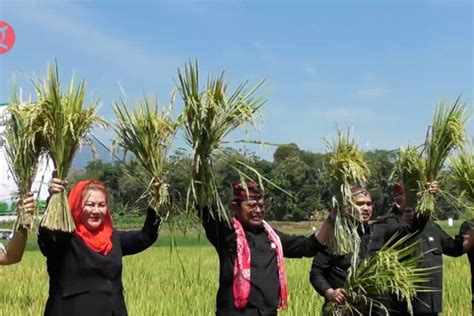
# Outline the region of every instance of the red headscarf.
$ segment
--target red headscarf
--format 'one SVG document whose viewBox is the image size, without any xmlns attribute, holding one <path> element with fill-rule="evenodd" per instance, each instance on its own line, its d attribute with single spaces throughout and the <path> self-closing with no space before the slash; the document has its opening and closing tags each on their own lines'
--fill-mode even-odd
<svg viewBox="0 0 474 316">
<path fill-rule="evenodd" d="M 96 232 L 92 233 L 83 225 L 80 218 L 83 210 L 83 193 L 90 184 L 94 182 L 102 183 L 96 180 L 89 179 L 77 183 L 70 192 L 68 202 L 76 227 L 75 232 L 85 243 L 88 246 L 93 250 L 103 255 L 107 255 L 112 249 L 112 243 L 111 239 L 113 228 L 109 209 L 107 207 L 105 219 L 104 223 L 99 228 Z"/>
</svg>

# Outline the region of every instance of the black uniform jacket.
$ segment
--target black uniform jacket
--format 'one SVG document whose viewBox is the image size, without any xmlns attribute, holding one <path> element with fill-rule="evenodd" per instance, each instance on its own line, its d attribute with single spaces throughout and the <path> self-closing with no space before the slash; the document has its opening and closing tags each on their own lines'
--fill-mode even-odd
<svg viewBox="0 0 474 316">
<path fill-rule="evenodd" d="M 442 310 L 442 286 L 443 284 L 442 275 L 443 254 L 454 257 L 463 255 L 463 236 L 451 237 L 429 218 L 425 219 L 423 223 L 419 222 L 413 226 L 409 227 L 400 217 L 392 213 L 381 218 L 374 224 L 372 237 L 369 246 L 369 252 L 377 251 L 395 232 L 402 232 L 401 235 L 413 232 L 416 234 L 407 243 L 418 241 L 420 242 L 420 251 L 424 254 L 418 267 L 427 268 L 440 267 L 430 274 L 428 283 L 422 284 L 431 288 L 433 292 L 419 292 L 413 303 L 412 301 L 414 313 L 440 313 Z M 399 302 L 394 302 L 393 309 L 400 310 Z M 401 311 L 400 314 L 408 314 L 405 312 Z"/>
<path fill-rule="evenodd" d="M 236 235 L 233 227 L 223 220 L 217 220 L 212 217 L 207 208 L 199 212 L 208 239 L 218 252 L 220 264 L 219 286 L 216 303 L 217 315 L 231 316 L 236 315 L 276 315 L 280 297 L 279 292 L 279 283 L 276 250 L 268 238 L 263 226 L 253 231 L 244 228 L 251 255 L 251 287 L 247 307 L 239 310 L 234 307 L 233 286 L 233 277 L 234 261 L 236 257 Z M 281 240 L 284 256 L 289 258 L 312 257 L 319 251 L 326 248 L 312 235 L 309 237 L 288 235 L 276 230 L 275 231 Z"/>
<path fill-rule="evenodd" d="M 368 247 L 368 251 L 369 255 L 372 255 L 383 247 L 391 238 L 395 236 L 393 240 L 397 240 L 407 235 L 422 231 L 427 223 L 429 218 L 421 216 L 416 217 L 414 221 L 410 223 L 408 223 L 401 218 L 400 211 L 394 206 L 390 212 L 385 215 L 378 218 L 372 225 L 372 233 Z"/>
<path fill-rule="evenodd" d="M 467 253 L 468 259 L 469 259 L 471 275 L 471 291 L 472 301 L 474 304 L 474 278 L 473 280 L 474 272 L 474 249 L 470 249 Z M 463 235 L 466 234 L 469 229 L 471 229 L 471 225 L 466 221 L 464 222 L 463 222 L 460 228 L 459 235 Z"/>
<path fill-rule="evenodd" d="M 49 296 L 45 310 L 45 315 L 64 316 L 107 316 L 111 315 L 118 316 L 128 315 L 123 295 L 122 274 L 122 256 L 135 254 L 144 250 L 154 243 L 157 239 L 160 222 L 153 209 L 149 209 L 143 228 L 139 231 L 121 231 L 113 230 L 112 241 L 113 246 L 111 252 L 104 256 L 92 250 L 77 235 L 56 231 L 51 231 L 43 227 L 39 229 L 38 242 L 41 251 L 47 260 L 47 268 L 49 276 Z"/>
<path fill-rule="evenodd" d="M 310 273 L 310 281 L 313 287 L 325 300 L 323 308 L 323 315 L 330 315 L 327 311 L 328 304 L 330 303 L 325 296 L 325 292 L 330 289 L 344 288 L 345 282 L 347 278 L 347 274 L 350 267 L 353 254 L 339 255 L 332 254 L 329 249 L 320 252 L 314 257 Z M 365 258 L 368 254 L 368 246 L 371 234 L 371 226 L 365 225 L 363 230 L 359 231 L 361 238 L 359 257 L 361 259 Z"/>
</svg>

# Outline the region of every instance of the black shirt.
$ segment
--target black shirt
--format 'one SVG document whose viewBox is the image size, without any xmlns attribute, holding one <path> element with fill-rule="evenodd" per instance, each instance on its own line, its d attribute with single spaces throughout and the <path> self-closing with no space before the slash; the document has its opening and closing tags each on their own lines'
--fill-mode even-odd
<svg viewBox="0 0 474 316">
<path fill-rule="evenodd" d="M 216 302 L 217 315 L 275 315 L 280 299 L 280 293 L 277 260 L 277 254 L 263 227 L 252 230 L 243 227 L 250 250 L 251 258 L 251 277 L 250 292 L 247 307 L 240 310 L 234 307 L 233 286 L 233 277 L 234 261 L 236 257 L 236 235 L 234 229 L 224 220 L 217 220 L 213 218 L 208 210 L 203 209 L 201 216 L 207 238 L 215 248 L 219 256 L 220 265 L 219 286 Z M 288 235 L 279 231 L 275 230 L 281 241 L 284 256 L 289 258 L 312 257 L 319 251 L 325 248 L 313 235 L 309 237 Z"/>
<path fill-rule="evenodd" d="M 473 280 L 474 272 L 474 249 L 470 249 L 467 253 L 468 259 L 469 259 L 471 275 L 471 295 L 472 301 L 474 304 L 474 278 Z M 467 222 L 469 221 L 464 221 L 461 226 L 460 228 L 459 235 L 463 235 L 467 233 L 471 228 L 471 225 Z"/>
<path fill-rule="evenodd" d="M 443 254 L 454 257 L 463 255 L 463 240 L 462 236 L 451 237 L 435 223 L 429 218 L 418 217 L 414 224 L 409 225 L 402 220 L 398 214 L 392 212 L 381 218 L 374 223 L 372 236 L 369 247 L 369 252 L 373 253 L 379 250 L 383 244 L 387 242 L 394 234 L 398 232 L 400 237 L 405 236 L 410 233 L 414 233 L 414 235 L 407 243 L 420 241 L 419 251 L 423 258 L 419 262 L 419 268 L 428 268 L 441 267 L 437 270 L 434 270 L 429 276 L 429 282 L 422 284 L 433 289 L 433 292 L 419 292 L 413 302 L 412 301 L 414 313 L 440 313 L 442 310 L 442 294 L 443 276 L 442 272 Z M 402 308 L 403 303 L 395 300 L 392 303 L 392 308 L 398 310 Z M 399 314 L 407 315 L 406 311 Z"/>
<path fill-rule="evenodd" d="M 153 209 L 149 209 L 143 228 L 138 231 L 121 231 L 113 230 L 111 238 L 113 247 L 107 255 L 99 254 L 87 246 L 81 238 L 74 234 L 57 231 L 52 231 L 43 227 L 39 229 L 38 242 L 42 254 L 46 257 L 47 269 L 49 276 L 49 295 L 44 314 L 50 316 L 76 315 L 99 316 L 107 315 L 126 316 L 127 312 L 123 295 L 122 274 L 122 256 L 135 254 L 144 250 L 154 243 L 158 236 L 158 229 L 160 225 L 160 221 Z"/>
<path fill-rule="evenodd" d="M 327 315 L 327 307 L 330 302 L 325 296 L 325 292 L 330 289 L 344 288 L 345 283 L 347 278 L 347 274 L 350 267 L 353 255 L 352 253 L 344 255 L 338 255 L 331 253 L 329 249 L 320 252 L 314 257 L 310 273 L 310 281 L 313 287 L 325 300 L 323 308 L 323 315 Z M 368 253 L 368 246 L 371 234 L 371 226 L 365 225 L 363 231 L 359 230 L 361 241 L 359 255 L 359 259 L 363 259 L 367 257 Z"/>
</svg>

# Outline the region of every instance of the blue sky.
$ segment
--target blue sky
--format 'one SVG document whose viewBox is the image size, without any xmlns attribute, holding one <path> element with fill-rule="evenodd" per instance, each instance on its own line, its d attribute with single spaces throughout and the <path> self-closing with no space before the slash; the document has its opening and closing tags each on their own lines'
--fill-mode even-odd
<svg viewBox="0 0 474 316">
<path fill-rule="evenodd" d="M 132 101 L 145 93 L 157 96 L 162 103 L 168 102 L 176 76 L 176 69 L 192 58 L 199 59 L 201 74 L 225 72 L 229 82 L 236 83 L 248 79 L 253 84 L 267 78 L 262 93 L 268 100 L 263 109 L 264 119 L 260 133 L 252 133 L 249 138 L 278 143 L 296 142 L 303 150 L 324 151 L 323 138 L 335 135 L 337 126 L 344 128 L 351 127 L 360 144 L 366 149 L 394 149 L 410 141 L 421 142 L 431 118 L 434 106 L 441 99 L 451 100 L 460 94 L 471 106 L 473 95 L 473 6 L 471 1 L 215 1 L 13 1 L 3 0 L 0 4 L 0 19 L 8 22 L 15 28 L 17 39 L 15 47 L 6 55 L 0 55 L 0 102 L 8 101 L 12 75 L 16 74 L 17 84 L 28 91 L 29 84 L 24 76 L 45 75 L 47 63 L 57 59 L 66 82 L 74 69 L 77 78 L 86 78 L 91 97 L 99 97 L 102 102 L 101 114 L 112 120 L 111 102 L 120 97 L 119 82 Z M 107 142 L 111 132 L 97 131 L 97 136 Z M 252 148 L 269 160 L 272 153 Z M 469 127 L 471 135 L 474 129 L 472 121 Z M 242 135 L 233 135 L 233 139 L 240 139 Z"/>
</svg>

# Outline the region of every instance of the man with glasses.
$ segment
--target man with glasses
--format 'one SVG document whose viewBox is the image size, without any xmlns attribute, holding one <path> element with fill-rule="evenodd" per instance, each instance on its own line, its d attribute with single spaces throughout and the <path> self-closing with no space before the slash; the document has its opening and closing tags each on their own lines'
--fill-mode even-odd
<svg viewBox="0 0 474 316">
<path fill-rule="evenodd" d="M 207 207 L 198 210 L 208 239 L 215 248 L 219 256 L 220 265 L 219 286 L 216 301 L 216 315 L 224 315 L 228 316 L 239 315 L 277 315 L 277 309 L 285 309 L 287 302 L 287 285 L 283 257 L 293 258 L 312 257 L 318 252 L 325 248 L 324 244 L 329 240 L 332 234 L 332 221 L 329 217 L 322 225 L 318 232 L 308 237 L 288 235 L 272 228 L 264 219 L 266 210 L 263 192 L 255 182 L 233 184 L 233 197 L 230 207 L 234 215 L 229 223 L 223 219 L 215 218 Z"/>
</svg>

